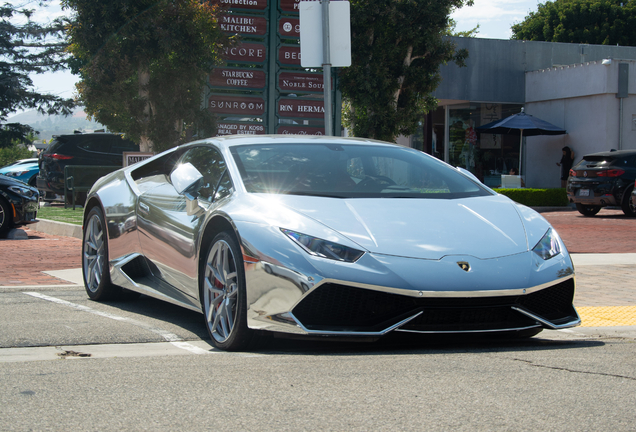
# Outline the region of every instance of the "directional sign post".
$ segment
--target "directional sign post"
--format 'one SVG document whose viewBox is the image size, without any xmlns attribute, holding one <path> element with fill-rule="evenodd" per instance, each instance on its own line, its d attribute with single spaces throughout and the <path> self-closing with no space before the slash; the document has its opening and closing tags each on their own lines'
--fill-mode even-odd
<svg viewBox="0 0 636 432">
<path fill-rule="evenodd" d="M 204 100 L 208 109 L 218 117 L 217 135 L 238 134 L 264 134 L 279 133 L 305 135 L 340 134 L 340 97 L 337 75 L 331 73 L 331 67 L 350 66 L 350 38 L 349 3 L 345 1 L 263 0 L 205 0 L 223 8 L 220 23 L 220 29 L 234 40 L 224 49 L 225 64 L 214 67 L 209 74 Z M 316 46 L 309 49 L 308 58 L 317 57 L 315 65 L 307 66 L 301 60 L 305 24 L 311 35 L 317 38 Z M 309 3 L 318 10 L 315 25 L 312 20 L 304 24 L 300 12 L 303 3 Z M 323 44 L 323 34 L 332 40 L 327 44 Z M 322 16 L 326 17 L 324 31 Z M 344 51 L 345 61 L 341 60 Z M 317 51 L 315 57 L 311 51 Z"/>
</svg>

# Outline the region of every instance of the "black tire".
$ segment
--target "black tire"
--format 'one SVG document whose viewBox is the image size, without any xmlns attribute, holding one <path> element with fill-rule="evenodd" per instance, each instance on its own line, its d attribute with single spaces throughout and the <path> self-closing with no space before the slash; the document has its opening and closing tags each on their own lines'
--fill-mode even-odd
<svg viewBox="0 0 636 432">
<path fill-rule="evenodd" d="M 11 228 L 13 223 L 11 215 L 10 207 L 4 199 L 0 198 L 0 238 L 5 238 L 7 234 Z"/>
<path fill-rule="evenodd" d="M 102 301 L 122 298 L 122 289 L 112 284 L 110 277 L 108 261 L 108 242 L 105 219 L 100 208 L 96 206 L 91 209 L 87 217 L 84 225 L 84 229 L 82 247 L 82 264 L 83 278 L 86 291 L 91 300 Z"/>
<path fill-rule="evenodd" d="M 634 187 L 630 187 L 624 192 L 622 201 L 621 206 L 622 210 L 626 216 L 632 217 L 636 217 L 636 206 L 632 203 L 631 196 Z"/>
<path fill-rule="evenodd" d="M 205 325 L 213 345 L 217 348 L 229 351 L 238 351 L 253 347 L 258 337 L 255 331 L 250 330 L 247 325 L 246 285 L 243 260 L 241 251 L 233 235 L 227 232 L 221 232 L 212 241 L 202 257 L 200 269 L 200 298 Z"/>
<path fill-rule="evenodd" d="M 29 185 L 33 187 L 37 187 L 37 175 L 34 175 L 28 182 Z"/>
<path fill-rule="evenodd" d="M 601 207 L 602 206 L 589 205 L 585 205 L 578 203 L 576 203 L 576 208 L 582 215 L 587 216 L 594 216 L 600 211 Z"/>
</svg>

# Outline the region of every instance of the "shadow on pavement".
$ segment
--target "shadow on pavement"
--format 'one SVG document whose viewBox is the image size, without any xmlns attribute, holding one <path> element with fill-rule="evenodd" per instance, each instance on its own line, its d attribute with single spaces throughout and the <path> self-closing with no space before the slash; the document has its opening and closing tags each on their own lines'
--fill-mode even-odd
<svg viewBox="0 0 636 432">
<path fill-rule="evenodd" d="M 348 355 L 443 354 L 467 352 L 474 353 L 576 349 L 603 346 L 604 342 L 596 340 L 556 340 L 541 338 L 541 333 L 533 337 L 512 337 L 508 335 L 424 335 L 401 333 L 396 332 L 378 339 L 350 338 L 280 336 L 263 332 L 259 348 L 250 351 L 262 354 L 307 355 Z M 112 307 L 174 325 L 192 333 L 202 340 L 209 341 L 202 314 L 146 296 L 141 296 L 138 300 L 130 301 L 104 302 Z"/>
</svg>

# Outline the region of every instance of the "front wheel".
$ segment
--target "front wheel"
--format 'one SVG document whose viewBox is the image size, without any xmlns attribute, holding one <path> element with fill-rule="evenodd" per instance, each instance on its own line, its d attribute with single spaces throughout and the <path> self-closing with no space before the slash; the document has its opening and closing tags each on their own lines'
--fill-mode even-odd
<svg viewBox="0 0 636 432">
<path fill-rule="evenodd" d="M 121 289 L 111 283 L 108 264 L 108 241 L 105 226 L 106 226 L 103 214 L 99 207 L 93 207 L 89 213 L 86 219 L 83 237 L 82 250 L 82 266 L 84 283 L 88 296 L 93 300 L 107 300 L 119 297 Z"/>
<path fill-rule="evenodd" d="M 9 206 L 4 199 L 0 198 L 0 238 L 5 238 L 11 227 L 12 223 L 12 213 Z"/>
<path fill-rule="evenodd" d="M 578 203 L 576 203 L 576 208 L 582 215 L 587 216 L 593 216 L 597 214 L 600 210 L 602 206 L 589 205 L 585 205 Z"/>
<path fill-rule="evenodd" d="M 256 336 L 247 326 L 247 315 L 245 277 L 241 252 L 234 238 L 230 233 L 222 232 L 215 237 L 211 243 L 201 270 L 203 276 L 200 280 L 200 295 L 206 327 L 214 346 L 222 350 L 235 351 L 245 349 L 252 343 Z"/>
<path fill-rule="evenodd" d="M 636 205 L 632 201 L 631 197 L 633 188 L 628 188 L 623 195 L 623 199 L 621 205 L 622 210 L 626 216 L 632 217 L 636 217 Z"/>
</svg>

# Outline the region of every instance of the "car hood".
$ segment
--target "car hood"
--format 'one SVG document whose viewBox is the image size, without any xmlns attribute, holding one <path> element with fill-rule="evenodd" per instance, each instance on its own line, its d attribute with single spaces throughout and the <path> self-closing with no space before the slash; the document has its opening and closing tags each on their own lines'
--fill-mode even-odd
<svg viewBox="0 0 636 432">
<path fill-rule="evenodd" d="M 9 166 L 2 168 L 0 168 L 0 174 L 6 174 L 11 172 L 22 171 L 30 171 L 39 168 L 37 163 L 32 163 L 34 164 L 25 164 L 13 166 Z"/>
<path fill-rule="evenodd" d="M 501 257 L 528 251 L 528 242 L 523 222 L 514 202 L 501 195 L 460 199 L 405 199 L 387 198 L 365 199 L 344 199 L 279 195 L 277 202 L 340 233 L 370 252 L 382 254 L 427 259 L 438 259 L 450 255 L 468 255 L 483 259 Z"/>
<path fill-rule="evenodd" d="M 30 187 L 25 183 L 12 177 L 9 177 L 4 175 L 0 175 L 0 186 L 8 187 L 9 186 L 15 186 L 26 187 L 24 186 Z"/>
</svg>

